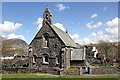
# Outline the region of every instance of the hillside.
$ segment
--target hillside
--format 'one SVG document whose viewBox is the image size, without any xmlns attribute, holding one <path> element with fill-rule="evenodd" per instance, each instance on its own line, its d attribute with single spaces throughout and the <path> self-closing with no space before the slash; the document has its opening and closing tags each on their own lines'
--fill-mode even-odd
<svg viewBox="0 0 120 80">
<path fill-rule="evenodd" d="M 15 54 L 22 54 L 27 55 L 28 53 L 28 44 L 24 41 L 20 39 L 15 38 L 13 39 L 4 40 L 3 38 L 2 43 L 2 56 L 13 56 Z"/>
</svg>

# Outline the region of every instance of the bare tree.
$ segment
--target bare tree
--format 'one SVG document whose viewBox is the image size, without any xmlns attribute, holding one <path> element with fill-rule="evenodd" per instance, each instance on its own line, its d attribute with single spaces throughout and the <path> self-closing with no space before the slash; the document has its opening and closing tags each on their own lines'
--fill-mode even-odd
<svg viewBox="0 0 120 80">
<path fill-rule="evenodd" d="M 109 42 L 107 41 L 100 40 L 98 46 L 97 47 L 100 54 L 104 55 L 104 57 L 107 57 L 108 55 L 108 53 L 110 49 Z"/>
<path fill-rule="evenodd" d="M 100 40 L 98 46 L 97 46 L 99 54 L 101 55 L 101 58 L 105 61 L 110 62 L 108 63 L 112 63 L 116 62 L 116 61 L 118 57 L 118 45 L 116 45 L 107 41 L 104 41 Z"/>
</svg>

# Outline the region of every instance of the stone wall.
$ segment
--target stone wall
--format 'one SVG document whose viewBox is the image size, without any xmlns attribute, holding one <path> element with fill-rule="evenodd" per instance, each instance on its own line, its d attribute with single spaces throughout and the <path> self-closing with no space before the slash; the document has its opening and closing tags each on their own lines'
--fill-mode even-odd
<svg viewBox="0 0 120 80">
<path fill-rule="evenodd" d="M 56 64 L 56 56 L 61 57 L 60 53 L 61 54 L 62 54 L 61 51 L 61 49 L 64 44 L 58 36 L 46 22 L 34 38 L 30 45 L 31 47 L 32 45 L 32 52 L 30 52 L 30 61 L 29 61 L 31 69 L 32 68 L 37 68 L 41 69 L 41 71 L 44 69 L 48 70 L 49 73 L 50 70 L 49 69 L 45 69 L 47 68 L 50 67 L 48 68 L 55 67 L 53 68 L 61 67 L 61 63 L 64 63 L 60 61 L 66 61 L 64 60 L 58 60 L 61 62 L 58 64 Z M 43 44 L 43 35 L 47 33 L 49 36 L 49 45 L 48 47 L 44 47 Z M 44 64 L 43 62 L 43 58 L 45 54 L 49 56 L 48 60 L 48 64 Z M 31 55 L 36 55 L 36 61 L 33 65 L 32 62 L 32 58 L 33 56 Z M 51 72 L 54 72 L 54 69 L 53 71 L 51 70 Z M 42 68 L 43 67 L 45 68 Z"/>
<path fill-rule="evenodd" d="M 67 70 L 62 74 L 69 75 L 80 75 L 80 70 Z"/>
<path fill-rule="evenodd" d="M 2 72 L 2 73 L 6 74 L 7 72 L 7 74 L 16 73 L 45 73 L 54 74 L 58 75 L 59 73 L 59 71 L 54 69 L 55 70 L 49 69 L 50 70 L 46 69 L 48 70 L 43 69 L 45 70 L 38 69 L 24 68 L 8 68 L 4 69 L 3 67 Z"/>
<path fill-rule="evenodd" d="M 51 67 L 57 68 L 57 67 L 61 68 L 65 68 L 65 69 L 69 67 L 70 67 L 70 48 L 66 48 L 64 43 L 63 42 L 51 27 L 48 23 L 45 23 L 38 33 L 36 35 L 32 41 L 29 46 L 32 46 L 32 51 L 28 54 L 30 54 L 29 58 L 30 57 L 29 61 L 31 69 L 32 68 L 38 68 L 43 70 L 44 69 L 48 70 L 49 73 L 49 70 Z M 48 37 L 49 43 L 48 42 L 49 46 L 45 47 L 43 45 L 44 40 L 43 38 L 44 34 L 48 34 L 49 38 Z M 45 64 L 44 66 L 43 59 L 44 55 L 48 55 L 49 59 L 48 57 L 48 64 Z M 36 61 L 33 65 L 32 62 L 32 58 L 33 56 L 31 55 L 35 55 L 36 56 L 35 60 L 36 58 Z M 59 58 L 59 64 L 56 64 L 56 56 L 60 57 Z M 61 49 L 65 47 L 65 51 L 61 51 Z M 49 69 L 46 69 L 47 68 L 49 67 Z M 44 68 L 41 67 L 45 66 L 44 67 Z M 52 70 L 51 71 L 52 73 Z"/>
<path fill-rule="evenodd" d="M 44 69 L 46 68 L 41 69 L 37 69 L 27 68 L 5 68 L 7 69 L 3 68 L 2 73 L 5 74 L 18 73 L 45 73 L 57 75 L 63 74 L 64 75 L 80 75 L 80 69 L 72 70 L 65 70 L 60 72 L 60 70 L 52 68 L 46 69 L 48 68 Z"/>
<path fill-rule="evenodd" d="M 116 68 L 114 67 L 100 67 L 98 68 L 91 68 L 91 74 L 117 74 L 118 72 Z"/>
<path fill-rule="evenodd" d="M 57 75 L 63 74 L 66 75 L 81 75 L 83 71 L 81 70 L 80 69 L 80 68 L 73 70 L 69 70 L 67 69 L 60 72 L 60 70 L 59 69 L 51 68 L 47 69 L 49 68 L 44 69 L 46 68 L 40 69 L 42 68 L 38 69 L 26 68 L 5 68 L 7 69 L 3 68 L 2 71 L 2 73 L 6 74 L 7 73 L 47 73 Z M 118 72 L 116 68 L 112 67 L 101 67 L 99 68 L 91 68 L 90 71 L 91 69 L 91 74 L 99 75 L 103 74 L 101 75 L 106 74 L 118 74 Z"/>
</svg>

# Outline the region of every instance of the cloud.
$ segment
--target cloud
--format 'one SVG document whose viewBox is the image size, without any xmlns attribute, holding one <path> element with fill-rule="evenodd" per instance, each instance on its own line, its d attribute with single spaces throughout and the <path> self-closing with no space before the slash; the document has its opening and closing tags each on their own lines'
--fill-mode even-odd
<svg viewBox="0 0 120 80">
<path fill-rule="evenodd" d="M 105 29 L 106 33 L 106 34 L 111 35 L 118 36 L 118 28 L 107 28 Z"/>
<path fill-rule="evenodd" d="M 89 39 L 90 39 L 92 43 L 96 43 L 100 40 L 102 40 L 106 41 L 108 36 L 106 34 L 105 35 L 103 31 L 99 31 L 95 33 L 96 32 L 94 32 L 89 35 Z"/>
<path fill-rule="evenodd" d="M 70 37 L 77 43 L 82 43 L 82 42 L 78 34 L 75 34 L 71 35 L 70 33 Z"/>
<path fill-rule="evenodd" d="M 108 27 L 118 27 L 118 21 L 120 21 L 120 19 L 117 17 L 116 16 L 113 20 L 109 21 L 106 23 Z"/>
<path fill-rule="evenodd" d="M 105 30 L 105 34 L 109 35 L 112 40 L 113 38 L 113 42 L 116 38 L 117 41 L 119 36 L 118 33 L 118 28 L 119 30 L 118 26 L 120 26 L 120 24 L 117 23 L 120 23 L 120 18 L 116 17 L 110 21 L 106 22 L 107 28 Z"/>
<path fill-rule="evenodd" d="M 118 17 L 116 17 L 111 20 L 106 22 L 106 28 L 105 29 L 101 31 L 97 31 L 96 33 L 92 33 L 89 35 L 89 39 L 94 42 L 98 42 L 100 40 L 108 41 L 113 42 L 117 42 L 118 41 L 118 37 L 120 37 L 118 34 L 118 25 L 119 27 L 118 23 L 120 23 L 119 21 L 120 21 Z"/>
<path fill-rule="evenodd" d="M 94 18 L 98 16 L 95 12 L 94 14 L 91 15 L 91 18 Z"/>
<path fill-rule="evenodd" d="M 100 40 L 107 40 L 105 39 L 106 37 L 107 36 L 100 33 L 99 34 L 97 33 L 93 33 L 95 32 L 91 33 L 92 34 L 88 35 L 88 37 L 82 38 L 80 38 L 79 34 L 76 34 L 70 35 L 73 40 L 77 43 L 86 45 L 87 44 L 91 44 L 92 42 L 92 44 L 96 43 Z"/>
<path fill-rule="evenodd" d="M 97 34 L 93 32 L 92 34 L 91 32 L 91 37 L 96 37 L 97 35 Z"/>
<path fill-rule="evenodd" d="M 25 40 L 24 36 L 22 35 L 16 35 L 15 32 L 23 25 L 20 23 L 16 23 L 8 21 L 4 21 L 2 25 L 2 23 L 0 23 L 0 29 L 2 32 L 2 37 L 6 39 L 18 38 L 24 40 Z"/>
<path fill-rule="evenodd" d="M 6 36 L 3 36 L 7 39 L 9 39 L 18 38 L 24 40 L 25 40 L 24 36 L 22 35 L 17 35 L 13 33 L 11 34 L 10 34 Z"/>
<path fill-rule="evenodd" d="M 83 44 L 89 44 L 94 42 L 90 42 L 92 41 L 88 38 L 83 38 L 83 42 L 82 40 Z"/>
<path fill-rule="evenodd" d="M 22 24 L 20 23 L 15 23 L 8 21 L 4 21 L 4 23 L 2 25 L 0 22 L 0 28 L 2 31 L 2 33 L 13 33 L 14 32 L 22 26 Z"/>
<path fill-rule="evenodd" d="M 90 29 L 96 28 L 102 26 L 102 22 L 98 22 L 94 24 L 93 25 L 93 21 L 91 21 L 87 23 L 86 26 Z"/>
<path fill-rule="evenodd" d="M 37 31 L 39 31 L 39 30 L 42 26 L 42 24 L 43 18 L 38 18 L 36 22 L 37 26 Z M 55 23 L 52 25 L 54 25 L 60 29 L 64 31 L 66 31 L 63 25 L 64 24 L 59 23 Z"/>
<path fill-rule="evenodd" d="M 63 25 L 64 24 L 59 23 L 55 23 L 52 25 L 54 25 L 60 29 L 64 31 L 66 31 Z"/>
<path fill-rule="evenodd" d="M 116 17 L 110 21 L 106 22 L 107 27 L 108 26 L 105 30 L 106 34 L 114 36 L 118 36 L 118 26 L 120 26 L 118 23 L 120 23 L 120 19 L 117 17 Z"/>
<path fill-rule="evenodd" d="M 112 42 L 117 42 L 118 41 L 118 37 L 119 39 L 120 37 L 118 34 L 118 25 L 119 27 L 118 23 L 120 23 L 120 22 L 117 21 L 120 21 L 118 17 L 117 17 L 113 18 L 113 19 L 106 22 L 106 26 L 105 29 L 101 30 L 99 30 L 96 32 L 92 32 L 91 34 L 84 38 L 80 38 L 79 34 L 76 34 L 70 35 L 73 40 L 78 43 L 83 44 L 98 43 L 99 40 L 102 40 Z"/>
<path fill-rule="evenodd" d="M 36 23 L 38 26 L 37 27 L 37 31 L 39 31 L 42 26 L 42 24 L 43 18 L 38 18 Z"/>
<path fill-rule="evenodd" d="M 68 8 L 70 8 L 68 6 L 64 6 L 64 4 L 57 4 L 56 7 L 60 10 L 58 11 L 63 11 Z"/>
<path fill-rule="evenodd" d="M 71 35 L 70 33 L 70 37 L 77 43 L 82 44 L 87 44 L 94 43 L 89 39 L 91 38 L 80 38 L 79 34 L 75 34 Z"/>
</svg>

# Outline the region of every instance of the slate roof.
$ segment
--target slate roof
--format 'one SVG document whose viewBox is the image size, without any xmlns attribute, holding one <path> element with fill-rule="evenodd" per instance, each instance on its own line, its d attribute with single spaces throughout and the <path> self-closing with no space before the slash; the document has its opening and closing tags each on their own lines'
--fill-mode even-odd
<svg viewBox="0 0 120 80">
<path fill-rule="evenodd" d="M 76 43 L 75 43 L 69 35 L 65 32 L 53 25 L 51 26 L 53 29 L 64 43 L 65 43 L 66 46 L 77 47 Z"/>
</svg>

